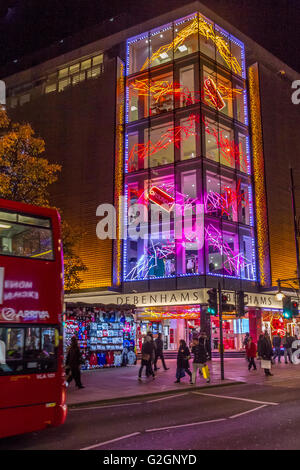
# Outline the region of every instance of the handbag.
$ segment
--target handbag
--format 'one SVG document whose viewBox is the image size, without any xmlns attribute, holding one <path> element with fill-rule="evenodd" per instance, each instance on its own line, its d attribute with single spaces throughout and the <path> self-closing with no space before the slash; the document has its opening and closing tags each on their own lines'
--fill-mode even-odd
<svg viewBox="0 0 300 470">
<path fill-rule="evenodd" d="M 184 376 L 185 378 L 185 370 L 182 368 L 177 368 L 176 374 L 176 378 L 179 379 L 183 378 Z"/>
<path fill-rule="evenodd" d="M 261 359 L 261 368 L 266 369 L 271 369 L 271 360 L 267 360 Z"/>
<path fill-rule="evenodd" d="M 142 360 L 145 361 L 149 361 L 150 359 L 150 354 L 142 354 Z"/>
<path fill-rule="evenodd" d="M 210 377 L 210 373 L 209 369 L 207 365 L 205 365 L 202 369 L 203 378 L 205 379 L 209 379 Z"/>
</svg>

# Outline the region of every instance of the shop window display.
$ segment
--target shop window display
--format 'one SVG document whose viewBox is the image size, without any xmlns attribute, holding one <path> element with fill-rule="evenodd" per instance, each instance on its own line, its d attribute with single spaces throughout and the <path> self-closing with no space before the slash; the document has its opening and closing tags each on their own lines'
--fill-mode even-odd
<svg viewBox="0 0 300 470">
<path fill-rule="evenodd" d="M 198 51 L 198 21 L 197 16 L 192 16 L 180 20 L 174 23 L 174 37 L 175 39 L 174 44 L 174 60 L 194 53 Z"/>
<path fill-rule="evenodd" d="M 135 341 L 136 329 L 133 315 L 133 311 L 131 307 L 126 310 L 121 310 L 116 306 L 93 306 L 79 307 L 75 304 L 67 304 L 65 327 L 65 355 L 74 335 L 77 338 L 83 362 L 82 367 L 83 370 L 107 367 L 117 367 L 135 364 L 136 360 L 135 347 Z"/>
<path fill-rule="evenodd" d="M 152 75 L 150 79 L 150 115 L 153 116 L 162 114 L 168 112 L 172 111 L 174 106 L 174 95 L 176 91 L 173 81 L 173 73 L 168 72 L 161 74 L 157 75 Z"/>
<path fill-rule="evenodd" d="M 196 96 L 195 89 L 195 64 L 191 64 L 180 68 L 179 73 L 179 84 L 180 90 L 179 98 L 177 93 L 175 97 L 176 98 L 177 106 L 185 107 L 196 103 L 200 99 Z"/>
<path fill-rule="evenodd" d="M 173 28 L 172 24 L 163 26 L 163 28 L 159 28 L 150 32 L 150 67 L 155 67 L 164 64 L 173 60 L 173 43 L 172 45 L 173 37 Z M 146 68 L 146 64 L 145 64 L 143 68 Z"/>
</svg>

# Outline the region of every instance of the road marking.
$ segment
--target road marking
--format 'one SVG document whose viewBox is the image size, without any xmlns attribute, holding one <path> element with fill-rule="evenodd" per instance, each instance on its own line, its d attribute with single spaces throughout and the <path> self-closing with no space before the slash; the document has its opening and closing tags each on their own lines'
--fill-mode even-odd
<svg viewBox="0 0 300 470">
<path fill-rule="evenodd" d="M 183 396 L 188 395 L 189 392 L 184 393 L 171 395 L 169 395 L 169 396 L 157 399 L 148 401 L 145 403 L 152 403 L 160 401 L 166 400 L 170 398 L 176 397 L 180 397 Z"/>
<path fill-rule="evenodd" d="M 251 413 L 268 406 L 269 405 L 262 405 L 258 407 L 247 411 L 245 412 L 240 413 L 229 417 L 229 419 L 233 419 L 241 416 L 244 415 Z"/>
<path fill-rule="evenodd" d="M 224 421 L 227 419 L 225 418 L 222 418 L 218 419 L 206 421 L 191 423 L 179 425 L 170 426 L 166 427 L 149 429 L 144 432 L 153 432 L 166 430 L 179 428 L 195 426 L 204 424 L 208 424 L 218 422 Z"/>
<path fill-rule="evenodd" d="M 205 396 L 221 398 L 233 400 L 249 402 L 250 403 L 255 403 L 259 404 L 275 406 L 279 405 L 279 403 L 269 402 L 255 400 L 243 398 L 227 396 L 219 395 L 209 394 L 198 392 L 192 392 L 192 393 Z"/>
<path fill-rule="evenodd" d="M 100 409 L 116 407 L 128 406 L 139 405 L 143 403 L 141 402 L 136 402 L 134 403 L 127 403 L 111 405 L 106 405 L 95 407 L 94 407 L 70 408 L 69 411 L 73 411 L 90 410 Z"/>
<path fill-rule="evenodd" d="M 87 447 L 80 449 L 81 450 L 90 450 L 95 448 L 98 447 L 111 443 L 126 439 L 127 439 L 134 436 L 141 434 L 140 432 L 135 432 L 137 433 L 134 433 L 122 436 L 118 438 L 117 438 L 107 441 L 100 443 Z"/>
</svg>

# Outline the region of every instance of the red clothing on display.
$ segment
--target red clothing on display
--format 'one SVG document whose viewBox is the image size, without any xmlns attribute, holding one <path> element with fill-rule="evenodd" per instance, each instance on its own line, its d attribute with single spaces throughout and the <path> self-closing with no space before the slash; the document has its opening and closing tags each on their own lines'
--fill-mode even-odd
<svg viewBox="0 0 300 470">
<path fill-rule="evenodd" d="M 110 366 L 114 364 L 114 353 L 113 351 L 109 351 L 108 353 L 107 351 L 106 358 L 106 362 L 108 366 Z"/>
<path fill-rule="evenodd" d="M 256 357 L 257 349 L 256 344 L 253 342 L 249 343 L 249 341 L 246 346 L 246 354 L 248 358 L 254 358 Z"/>
</svg>

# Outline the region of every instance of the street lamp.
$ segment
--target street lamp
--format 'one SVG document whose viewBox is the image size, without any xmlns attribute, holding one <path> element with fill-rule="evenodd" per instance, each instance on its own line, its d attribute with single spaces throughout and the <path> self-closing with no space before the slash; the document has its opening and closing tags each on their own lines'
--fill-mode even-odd
<svg viewBox="0 0 300 470">
<path fill-rule="evenodd" d="M 279 280 L 277 280 L 278 286 L 278 292 L 276 294 L 276 298 L 278 301 L 282 301 L 285 296 L 284 295 L 281 290 L 281 281 Z"/>
</svg>

